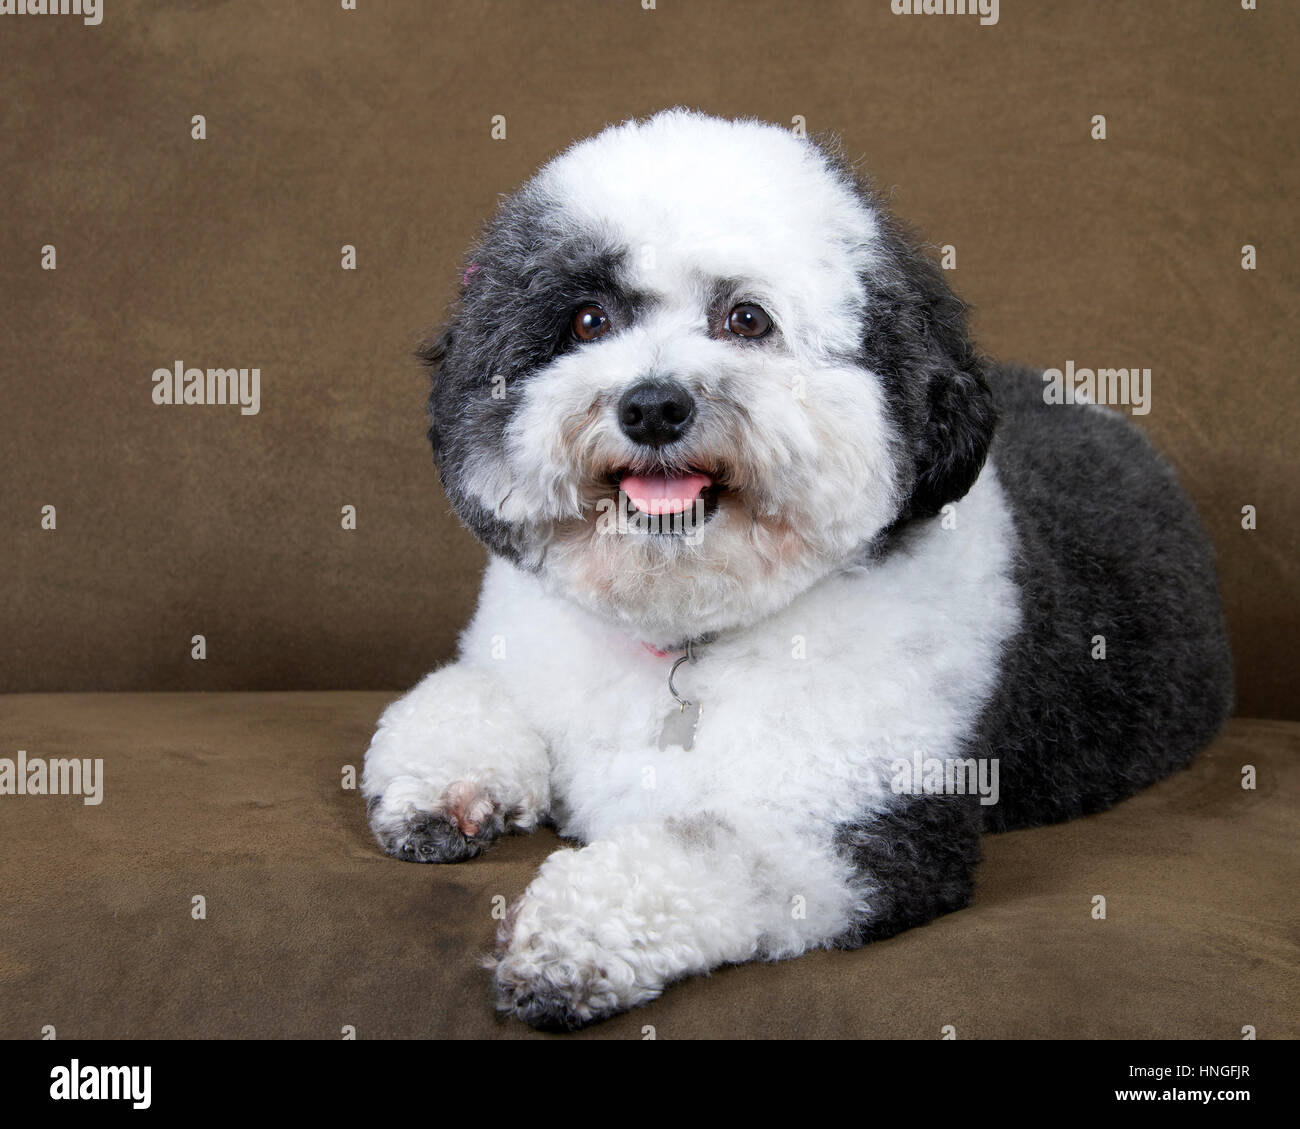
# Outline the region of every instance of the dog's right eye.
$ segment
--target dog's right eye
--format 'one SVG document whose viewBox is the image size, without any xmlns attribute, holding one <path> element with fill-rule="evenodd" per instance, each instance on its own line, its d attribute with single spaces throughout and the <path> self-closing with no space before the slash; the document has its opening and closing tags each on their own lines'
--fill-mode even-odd
<svg viewBox="0 0 1300 1129">
<path fill-rule="evenodd" d="M 610 329 L 610 319 L 602 307 L 596 304 L 589 304 L 581 307 L 574 314 L 571 325 L 572 333 L 577 340 L 585 342 L 595 340 Z"/>
</svg>

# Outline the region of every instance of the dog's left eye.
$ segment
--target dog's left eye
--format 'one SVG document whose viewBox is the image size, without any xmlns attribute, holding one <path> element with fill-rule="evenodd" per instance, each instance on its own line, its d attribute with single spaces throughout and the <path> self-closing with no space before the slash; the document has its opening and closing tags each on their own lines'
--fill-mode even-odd
<svg viewBox="0 0 1300 1129">
<path fill-rule="evenodd" d="M 591 341 L 603 335 L 610 328 L 610 320 L 604 309 L 595 303 L 581 306 L 574 314 L 571 324 L 572 333 L 580 341 Z"/>
<path fill-rule="evenodd" d="M 738 336 L 749 338 L 757 338 L 765 336 L 772 328 L 771 318 L 760 306 L 750 303 L 743 303 L 734 307 L 727 316 L 726 327 L 729 332 Z"/>
</svg>

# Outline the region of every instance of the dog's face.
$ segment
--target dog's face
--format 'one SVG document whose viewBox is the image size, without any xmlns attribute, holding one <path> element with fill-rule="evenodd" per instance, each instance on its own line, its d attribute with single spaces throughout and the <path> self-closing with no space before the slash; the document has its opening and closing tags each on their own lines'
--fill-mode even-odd
<svg viewBox="0 0 1300 1129">
<path fill-rule="evenodd" d="M 992 409 L 957 299 L 836 157 L 778 127 L 672 111 L 609 130 L 566 151 L 502 206 L 465 267 L 459 312 L 424 355 L 435 371 L 430 432 L 446 489 L 464 522 L 493 550 L 538 573 L 556 590 L 652 642 L 672 643 L 749 622 L 777 609 L 830 572 L 863 557 L 886 530 L 907 519 L 930 516 L 971 487 L 982 465 L 994 422 Z"/>
</svg>

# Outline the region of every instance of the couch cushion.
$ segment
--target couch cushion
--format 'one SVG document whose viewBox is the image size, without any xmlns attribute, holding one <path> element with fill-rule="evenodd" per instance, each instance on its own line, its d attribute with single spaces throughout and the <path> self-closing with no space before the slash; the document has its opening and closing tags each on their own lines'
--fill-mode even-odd
<svg viewBox="0 0 1300 1129">
<path fill-rule="evenodd" d="M 103 758 L 103 802 L 93 807 L 72 796 L 0 796 L 4 846 L 0 864 L 0 1037 L 36 1038 L 51 1024 L 60 1038 L 311 1037 L 335 1039 L 351 1024 L 359 1037 L 521 1037 L 535 1033 L 493 1013 L 487 975 L 476 964 L 493 942 L 493 897 L 515 898 L 558 839 L 549 831 L 506 839 L 472 863 L 442 867 L 402 863 L 383 856 L 368 834 L 359 793 L 341 787 L 345 765 L 360 766 L 372 726 L 388 697 L 378 692 L 11 696 L 0 705 L 0 756 Z M 1297 1037 L 1294 844 L 1300 724 L 1238 720 L 1192 767 L 1107 813 L 1065 825 L 987 838 L 974 905 L 925 927 L 855 952 L 819 952 L 785 963 L 735 967 L 673 987 L 658 1001 L 575 1036 L 639 1039 L 650 1024 L 659 1037 L 937 1037 L 947 1024 L 962 1038 L 1035 1037 L 1239 1038 L 1248 1024 L 1263 1038 Z M 1242 766 L 1256 766 L 1257 789 L 1241 788 Z M 1106 920 L 1092 919 L 1092 898 L 1106 896 Z M 191 914 L 195 895 L 206 899 L 206 919 Z"/>
</svg>

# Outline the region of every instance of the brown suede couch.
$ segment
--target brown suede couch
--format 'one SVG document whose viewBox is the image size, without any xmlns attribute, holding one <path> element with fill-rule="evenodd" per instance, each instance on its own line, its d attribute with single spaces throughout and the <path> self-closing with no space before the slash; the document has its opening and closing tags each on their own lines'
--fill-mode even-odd
<svg viewBox="0 0 1300 1129">
<path fill-rule="evenodd" d="M 350 780 L 383 705 L 449 654 L 473 601 L 482 553 L 448 512 L 423 437 L 424 378 L 409 353 L 453 295 L 460 254 L 498 197 L 571 138 L 672 103 L 837 131 L 929 241 L 957 249 L 953 286 L 975 306 L 974 332 L 989 354 L 1036 363 L 1151 367 L 1152 411 L 1139 420 L 1178 468 L 1216 544 L 1238 672 L 1238 717 L 1189 769 L 1101 816 L 987 839 L 973 906 L 868 949 L 722 970 L 575 1037 L 881 1037 L 985 1037 L 1294 1038 L 1298 1032 L 1296 898 L 1300 499 L 1294 490 L 1300 249 L 1294 203 L 1300 111 L 1289 62 L 1300 45 L 1300 12 L 1275 4 L 1002 4 L 995 26 L 967 16 L 893 16 L 888 0 L 820 4 L 486 0 L 474 3 L 164 4 L 109 0 L 99 27 L 68 16 L 2 16 L 0 418 L 0 756 L 102 758 L 104 799 L 0 795 L 0 1037 L 342 1037 L 523 1037 L 533 1032 L 494 1016 L 481 957 L 493 939 L 493 899 L 518 895 L 556 839 L 549 831 L 505 840 L 473 863 L 443 868 L 399 863 L 379 853 Z M 261 410 L 153 404 L 151 373 L 183 363 L 261 369 Z"/>
</svg>

